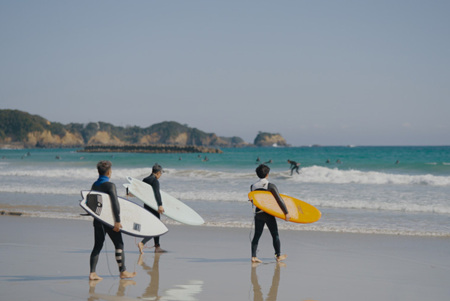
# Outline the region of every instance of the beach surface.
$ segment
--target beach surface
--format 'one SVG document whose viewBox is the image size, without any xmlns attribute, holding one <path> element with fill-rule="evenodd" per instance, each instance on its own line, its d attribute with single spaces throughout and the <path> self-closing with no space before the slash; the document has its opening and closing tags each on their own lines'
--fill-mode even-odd
<svg viewBox="0 0 450 301">
<path fill-rule="evenodd" d="M 450 293 L 450 239 L 441 237 L 377 235 L 299 231 L 284 230 L 280 232 L 283 252 L 289 256 L 282 265 L 275 262 L 269 232 L 266 228 L 260 241 L 258 257 L 263 260 L 264 264 L 254 265 L 250 262 L 250 240 L 253 233 L 250 228 L 235 228 L 169 225 L 169 232 L 161 238 L 161 246 L 169 252 L 160 255 L 153 253 L 153 249 L 145 249 L 145 254 L 141 257 L 136 244 L 140 240 L 124 235 L 127 271 L 137 271 L 137 276 L 131 280 L 120 280 L 114 256 L 114 249 L 109 237 L 100 257 L 96 272 L 105 279 L 97 282 L 89 282 L 89 258 L 93 243 L 93 229 L 91 221 L 38 218 L 13 216 L 0 216 L 0 263 L 1 267 L 0 282 L 1 300 L 214 300 L 435 300 L 448 300 Z"/>
</svg>

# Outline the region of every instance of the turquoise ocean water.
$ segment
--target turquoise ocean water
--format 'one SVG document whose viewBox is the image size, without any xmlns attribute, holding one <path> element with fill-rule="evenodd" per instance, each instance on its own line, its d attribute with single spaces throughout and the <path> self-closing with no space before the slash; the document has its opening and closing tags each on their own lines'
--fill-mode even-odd
<svg viewBox="0 0 450 301">
<path fill-rule="evenodd" d="M 252 227 L 252 207 L 246 198 L 250 185 L 257 180 L 254 170 L 257 166 L 257 158 L 271 166 L 270 180 L 278 186 L 280 192 L 299 198 L 319 208 L 323 213 L 321 221 L 307 225 L 303 225 L 279 221 L 280 229 L 363 233 L 372 234 L 378 233 L 404 235 L 450 236 L 450 147 L 358 147 L 282 147 L 223 149 L 223 154 L 143 154 L 121 153 L 80 153 L 73 149 L 58 149 L 0 150 L 0 211 L 19 212 L 30 216 L 80 219 L 82 211 L 78 204 L 81 190 L 89 189 L 97 174 L 95 166 L 98 161 L 106 159 L 113 162 L 112 182 L 116 183 L 119 195 L 125 196 L 123 185 L 126 175 L 141 179 L 150 173 L 152 166 L 156 161 L 166 169 L 160 181 L 162 189 L 183 201 L 202 215 L 208 226 L 231 227 Z M 288 158 L 301 163 L 300 174 L 290 175 Z M 174 222 L 163 218 L 168 225 Z M 130 200 L 141 204 L 139 200 L 132 198 Z"/>
</svg>

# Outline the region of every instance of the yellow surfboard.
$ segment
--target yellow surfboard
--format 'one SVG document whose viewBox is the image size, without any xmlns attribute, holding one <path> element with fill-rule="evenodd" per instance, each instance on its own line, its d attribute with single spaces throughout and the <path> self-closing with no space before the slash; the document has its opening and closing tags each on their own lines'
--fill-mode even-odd
<svg viewBox="0 0 450 301">
<path fill-rule="evenodd" d="M 321 217 L 321 213 L 318 209 L 311 205 L 295 198 L 286 195 L 280 194 L 284 201 L 289 213 L 291 218 L 289 221 L 297 223 L 312 223 L 318 221 Z M 268 191 L 256 190 L 249 193 L 248 196 L 255 206 L 267 213 L 276 217 L 283 219 L 285 219 L 285 215 L 279 206 L 274 196 Z"/>
</svg>

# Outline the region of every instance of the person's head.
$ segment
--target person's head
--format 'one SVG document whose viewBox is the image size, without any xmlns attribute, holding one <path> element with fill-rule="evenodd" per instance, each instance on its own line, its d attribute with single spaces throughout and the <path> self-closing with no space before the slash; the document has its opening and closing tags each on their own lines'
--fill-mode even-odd
<svg viewBox="0 0 450 301">
<path fill-rule="evenodd" d="M 109 177 L 111 173 L 112 164 L 110 161 L 106 160 L 102 160 L 97 163 L 97 168 L 99 175 L 103 176 L 107 176 Z"/>
<path fill-rule="evenodd" d="M 256 169 L 256 173 L 259 178 L 262 179 L 267 177 L 270 171 L 270 169 L 267 165 L 263 164 L 260 164 Z"/>
<path fill-rule="evenodd" d="M 163 170 L 161 166 L 157 163 L 155 163 L 152 168 L 152 174 L 154 174 L 157 178 L 158 180 L 162 174 Z"/>
</svg>

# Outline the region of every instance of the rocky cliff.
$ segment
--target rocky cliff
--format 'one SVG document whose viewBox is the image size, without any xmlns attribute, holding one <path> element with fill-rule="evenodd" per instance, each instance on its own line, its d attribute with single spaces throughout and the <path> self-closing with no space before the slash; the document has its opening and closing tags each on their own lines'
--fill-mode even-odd
<svg viewBox="0 0 450 301">
<path fill-rule="evenodd" d="M 279 134 L 276 134 L 261 132 L 260 131 L 254 141 L 254 145 L 263 147 L 264 146 L 287 146 L 286 140 Z"/>
<path fill-rule="evenodd" d="M 0 110 L 0 147 L 29 148 L 49 148 L 68 147 L 75 148 L 95 145 L 114 146 L 140 145 L 144 146 L 153 145 L 165 145 L 211 147 L 238 147 L 253 146 L 239 137 L 220 137 L 213 133 L 207 133 L 195 128 L 172 121 L 158 123 L 146 128 L 134 127 L 119 127 L 103 122 L 93 122 L 86 124 L 75 123 L 65 124 L 51 122 L 40 116 L 16 110 Z M 254 146 L 287 146 L 285 139 L 279 134 L 264 133 L 260 132 L 254 140 Z"/>
<path fill-rule="evenodd" d="M 84 124 L 72 123 L 65 125 L 58 123 L 53 123 L 39 116 L 16 110 L 0 110 L 0 145 L 6 146 L 31 148 L 36 147 L 82 147 L 92 145 L 106 145 L 110 146 L 131 145 L 168 145 L 218 147 L 239 147 L 249 145 L 244 140 L 238 137 L 219 137 L 213 133 L 209 133 L 174 122 L 162 122 L 146 128 L 135 127 L 117 127 L 108 123 L 100 122 Z"/>
</svg>

